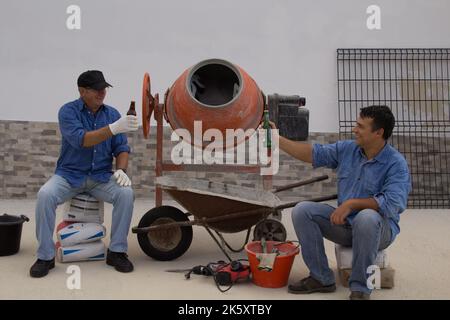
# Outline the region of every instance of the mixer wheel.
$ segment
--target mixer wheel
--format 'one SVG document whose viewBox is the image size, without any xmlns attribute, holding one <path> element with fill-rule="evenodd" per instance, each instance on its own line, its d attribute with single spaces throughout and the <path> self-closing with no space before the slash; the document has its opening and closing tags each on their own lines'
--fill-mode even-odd
<svg viewBox="0 0 450 320">
<path fill-rule="evenodd" d="M 174 260 L 184 254 L 190 246 L 193 236 L 192 226 L 175 226 L 170 228 L 163 228 L 150 231 L 146 233 L 138 233 L 137 235 L 139 244 L 144 253 L 157 260 L 164 261 Z M 160 206 L 149 210 L 141 219 L 138 226 L 140 228 L 159 225 L 169 223 L 190 221 L 186 214 L 177 208 L 170 206 Z"/>
<path fill-rule="evenodd" d="M 281 222 L 275 219 L 266 219 L 259 222 L 255 225 L 253 236 L 254 236 L 254 241 L 260 241 L 263 237 L 269 241 L 275 241 L 284 242 L 287 237 L 286 229 Z"/>
</svg>

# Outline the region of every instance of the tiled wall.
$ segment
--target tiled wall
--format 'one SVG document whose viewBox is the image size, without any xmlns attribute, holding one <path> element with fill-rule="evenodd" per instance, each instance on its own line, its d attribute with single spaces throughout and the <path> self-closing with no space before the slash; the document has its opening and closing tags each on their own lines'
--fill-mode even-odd
<svg viewBox="0 0 450 320">
<path fill-rule="evenodd" d="M 0 155 L 0 198 L 35 198 L 39 189 L 47 180 L 53 174 L 60 149 L 60 133 L 57 123 L 12 121 L 0 121 L 0 144 L 2 148 Z M 283 192 L 278 194 L 283 199 L 296 200 L 321 195 L 334 194 L 336 190 L 335 175 L 330 169 L 319 169 L 313 170 L 311 166 L 295 159 L 281 152 L 280 163 L 280 170 L 273 180 L 274 186 L 283 185 L 315 176 L 329 173 L 330 179 L 325 181 Z M 127 135 L 132 149 L 128 172 L 132 180 L 136 198 L 154 198 L 154 169 L 156 150 L 155 134 L 152 127 L 151 138 L 148 140 L 144 139 L 141 130 Z M 167 174 L 191 178 L 206 179 L 258 188 L 262 188 L 262 177 L 258 174 L 251 174 L 212 172 L 178 172 Z M 328 143 L 336 141 L 338 137 L 337 133 L 325 134 L 311 133 L 310 142 Z M 175 144 L 170 142 L 171 128 L 165 127 L 165 144 L 164 153 L 165 160 L 170 160 L 171 147 Z"/>
<path fill-rule="evenodd" d="M 57 123 L 13 121 L 0 121 L 0 143 L 2 152 L 0 152 L 0 198 L 35 198 L 39 189 L 53 173 L 60 149 L 60 133 Z M 448 153 L 446 145 L 450 144 L 449 140 L 444 138 L 408 137 L 398 136 L 393 138 L 394 143 L 405 156 L 409 163 L 412 173 L 427 172 L 425 176 L 415 176 L 409 205 L 416 207 L 445 207 L 450 206 L 450 199 L 444 200 L 449 193 Z M 336 193 L 336 175 L 329 169 L 312 169 L 311 165 L 299 161 L 281 152 L 279 172 L 273 178 L 274 187 L 284 185 L 327 173 L 330 177 L 328 180 L 290 190 L 277 194 L 283 200 L 292 201 Z M 128 172 L 132 179 L 136 198 L 154 198 L 154 168 L 156 151 L 155 128 L 152 128 L 150 140 L 144 139 L 141 130 L 128 135 L 132 153 L 130 159 Z M 165 174 L 191 178 L 205 179 L 257 188 L 262 188 L 262 177 L 258 174 L 227 173 L 219 172 L 174 172 Z M 309 142 L 327 143 L 336 142 L 340 136 L 336 133 L 310 133 Z M 172 148 L 176 143 L 169 140 L 172 131 L 169 127 L 165 127 L 164 159 L 169 161 Z M 437 197 L 441 201 L 434 201 Z"/>
</svg>

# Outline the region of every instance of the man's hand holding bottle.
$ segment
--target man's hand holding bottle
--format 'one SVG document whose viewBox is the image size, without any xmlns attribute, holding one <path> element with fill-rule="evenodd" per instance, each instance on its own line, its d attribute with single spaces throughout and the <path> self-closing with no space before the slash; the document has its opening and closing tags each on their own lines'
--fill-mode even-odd
<svg viewBox="0 0 450 320">
<path fill-rule="evenodd" d="M 124 117 L 122 117 L 113 123 L 109 125 L 109 128 L 113 135 L 117 135 L 117 134 L 129 132 L 137 130 L 139 125 L 137 116 L 133 115 L 127 115 Z"/>
</svg>

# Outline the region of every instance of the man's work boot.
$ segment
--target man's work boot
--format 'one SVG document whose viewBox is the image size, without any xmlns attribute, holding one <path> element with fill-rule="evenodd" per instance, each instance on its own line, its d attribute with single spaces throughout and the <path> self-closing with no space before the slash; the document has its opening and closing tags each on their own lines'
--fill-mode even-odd
<svg viewBox="0 0 450 320">
<path fill-rule="evenodd" d="M 351 291 L 351 293 L 349 297 L 350 300 L 370 300 L 370 294 L 364 293 L 365 292 L 355 291 Z"/>
<path fill-rule="evenodd" d="M 30 276 L 36 278 L 40 278 L 45 276 L 48 274 L 49 270 L 54 268 L 55 266 L 55 260 L 54 258 L 51 260 L 43 260 L 39 259 L 34 263 L 30 269 Z"/>
<path fill-rule="evenodd" d="M 113 252 L 108 249 L 106 261 L 107 265 L 114 266 L 117 271 L 125 273 L 132 272 L 134 268 L 132 263 L 128 260 L 128 257 L 126 253 L 122 252 Z"/>
<path fill-rule="evenodd" d="M 327 293 L 336 291 L 336 287 L 334 283 L 330 285 L 324 285 L 317 280 L 310 276 L 308 277 L 303 279 L 295 283 L 289 285 L 288 287 L 288 291 L 289 293 L 298 294 L 307 294 L 316 292 Z"/>
</svg>

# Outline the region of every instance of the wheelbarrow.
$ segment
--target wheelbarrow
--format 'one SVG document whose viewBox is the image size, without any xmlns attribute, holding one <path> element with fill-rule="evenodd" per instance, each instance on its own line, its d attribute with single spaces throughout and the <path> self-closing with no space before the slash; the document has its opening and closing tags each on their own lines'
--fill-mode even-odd
<svg viewBox="0 0 450 320">
<path fill-rule="evenodd" d="M 232 260 L 226 251 L 225 245 L 231 252 L 241 252 L 248 241 L 253 226 L 255 226 L 253 234 L 255 240 L 259 240 L 263 237 L 267 240 L 286 241 L 286 231 L 281 222 L 281 213 L 283 209 L 294 207 L 298 202 L 282 203 L 275 193 L 327 179 L 327 175 L 317 177 L 276 188 L 270 191 L 195 179 L 186 179 L 169 176 L 158 177 L 155 182 L 176 201 L 188 211 L 186 213 L 176 207 L 163 205 L 153 208 L 143 215 L 137 227 L 132 227 L 132 232 L 137 234 L 139 244 L 144 253 L 157 260 L 164 261 L 176 259 L 185 253 L 190 246 L 193 236 L 192 225 L 198 225 L 203 226 L 228 259 Z M 222 233 L 235 233 L 247 230 L 245 241 L 242 247 L 238 249 L 232 248 L 223 237 Z M 338 195 L 330 195 L 307 200 L 318 202 L 336 199 Z"/>
</svg>

